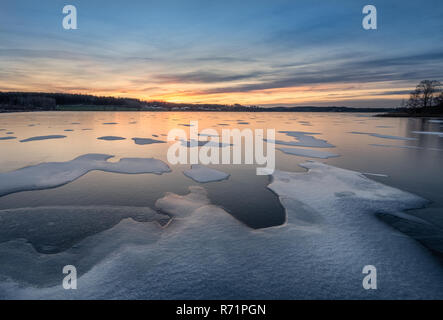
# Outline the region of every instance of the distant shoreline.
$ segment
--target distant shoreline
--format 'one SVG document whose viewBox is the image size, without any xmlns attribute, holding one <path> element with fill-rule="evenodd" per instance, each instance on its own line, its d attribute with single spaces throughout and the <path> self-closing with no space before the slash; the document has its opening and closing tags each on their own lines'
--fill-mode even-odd
<svg viewBox="0 0 443 320">
<path fill-rule="evenodd" d="M 165 109 L 161 108 L 143 109 L 134 109 L 122 107 L 120 108 L 116 107 L 106 108 L 96 108 L 92 107 L 88 108 L 73 108 L 65 107 L 67 108 L 55 109 L 0 109 L 0 113 L 13 113 L 36 112 L 260 112 L 258 113 L 265 112 L 289 112 L 296 113 L 301 112 L 324 113 L 378 113 L 382 112 L 378 109 L 375 110 L 352 108 L 347 109 L 339 108 L 339 110 L 330 110 L 329 107 L 321 108 L 323 107 L 315 107 L 315 109 L 307 109 L 303 107 L 300 109 L 285 107 L 276 109 L 272 108 L 266 108 L 246 110 L 244 109 L 234 109 L 229 110 L 225 109 L 197 109 L 199 108 L 191 109 Z M 376 116 L 384 116 L 383 114 L 375 115 Z"/>
<path fill-rule="evenodd" d="M 341 106 L 304 106 L 288 107 L 284 106 L 268 107 L 257 106 L 257 105 L 246 106 L 239 104 L 210 104 L 176 103 L 161 101 L 145 101 L 131 98 L 111 97 L 107 97 L 79 94 L 56 93 L 34 92 L 0 92 L 0 112 L 9 112 L 50 111 L 206 111 L 229 112 L 357 112 L 362 113 L 389 112 L 397 110 L 393 108 L 367 107 L 360 108 Z"/>
</svg>

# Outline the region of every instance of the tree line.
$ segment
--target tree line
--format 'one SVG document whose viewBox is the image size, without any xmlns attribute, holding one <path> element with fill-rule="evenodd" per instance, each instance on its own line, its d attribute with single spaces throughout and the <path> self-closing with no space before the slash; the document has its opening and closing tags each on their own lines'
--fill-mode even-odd
<svg viewBox="0 0 443 320">
<path fill-rule="evenodd" d="M 127 98 L 103 97 L 99 97 L 90 95 L 55 93 L 21 92 L 0 92 L 0 105 L 2 108 L 15 109 L 49 110 L 55 110 L 57 106 L 70 105 L 111 106 L 121 106 L 141 108 L 144 104 L 144 102 L 137 99 Z"/>
<path fill-rule="evenodd" d="M 436 109 L 443 109 L 443 88 L 441 82 L 436 80 L 422 80 L 416 87 L 414 91 L 411 92 L 409 100 L 405 103 L 405 107 L 406 107 L 412 111 L 419 112 L 428 111 L 432 111 Z"/>
</svg>

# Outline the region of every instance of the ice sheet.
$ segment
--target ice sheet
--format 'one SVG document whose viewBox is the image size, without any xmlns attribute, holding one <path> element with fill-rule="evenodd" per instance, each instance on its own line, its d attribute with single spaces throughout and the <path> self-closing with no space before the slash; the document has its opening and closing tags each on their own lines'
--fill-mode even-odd
<svg viewBox="0 0 443 320">
<path fill-rule="evenodd" d="M 113 157 L 112 155 L 100 154 L 87 154 L 66 162 L 51 162 L 23 168 L 12 172 L 0 173 L 0 196 L 16 192 L 32 190 L 54 188 L 73 181 L 93 170 L 97 170 L 109 172 L 133 174 L 140 173 L 150 173 L 161 174 L 170 171 L 168 165 L 162 161 L 152 158 L 123 158 L 116 162 L 107 162 L 106 160 Z"/>
<path fill-rule="evenodd" d="M 401 140 L 409 141 L 418 140 L 415 138 L 404 137 L 388 135 L 380 134 L 376 133 L 364 132 L 352 131 L 354 132 L 349 132 L 353 134 L 358 134 L 367 135 L 375 137 L 384 139 Z"/>
<path fill-rule="evenodd" d="M 376 144 L 369 144 L 372 146 L 382 147 L 393 148 L 409 149 L 424 150 L 442 151 L 443 151 L 443 149 L 433 148 L 424 148 L 416 146 L 402 145 L 394 145 Z"/>
<path fill-rule="evenodd" d="M 441 137 L 443 137 L 443 132 L 439 132 L 425 131 L 411 131 L 416 134 L 429 135 L 435 135 Z"/>
<path fill-rule="evenodd" d="M 192 179 L 197 182 L 204 183 L 224 180 L 229 178 L 230 175 L 224 172 L 204 166 L 205 165 L 192 165 L 190 169 L 183 172 L 186 176 Z"/>
<path fill-rule="evenodd" d="M 148 138 L 132 138 L 132 140 L 136 143 L 134 144 L 141 145 L 145 145 L 159 143 L 165 143 L 164 141 Z"/>
<path fill-rule="evenodd" d="M 276 140 L 275 143 L 296 146 L 312 147 L 321 148 L 331 148 L 336 146 L 330 144 L 325 140 L 318 139 L 312 136 L 313 135 L 318 135 L 319 133 L 310 132 L 292 131 L 279 131 L 280 133 L 284 133 L 289 136 L 296 138 L 299 141 L 291 143 L 279 140 Z M 270 140 L 268 141 L 271 143 L 274 141 Z"/>
<path fill-rule="evenodd" d="M 328 152 L 315 150 L 298 148 L 276 148 L 279 150 L 287 154 L 299 156 L 303 157 L 316 158 L 324 159 L 338 157 L 341 155 Z"/>
<path fill-rule="evenodd" d="M 68 136 L 62 135 L 49 135 L 45 136 L 38 136 L 29 138 L 22 140 L 19 141 L 23 143 L 25 142 L 38 141 L 44 140 L 57 139 L 67 138 L 66 137 Z"/>
<path fill-rule="evenodd" d="M 99 140 L 112 141 L 124 140 L 127 138 L 116 136 L 105 136 L 101 137 L 96 138 Z"/>
<path fill-rule="evenodd" d="M 394 215 L 404 210 L 421 207 L 428 203 L 425 199 L 374 181 L 357 172 L 338 168 L 317 162 L 307 162 L 302 165 L 308 172 L 293 172 L 275 171 L 269 188 L 277 194 L 287 213 L 287 223 L 281 226 L 259 230 L 251 230 L 237 221 L 223 209 L 211 204 L 204 189 L 200 187 L 190 187 L 190 193 L 183 195 L 168 193 L 156 202 L 157 209 L 174 217 L 168 227 L 162 229 L 150 222 L 138 223 L 130 219 L 124 220 L 113 228 L 85 239 L 69 250 L 51 255 L 37 253 L 29 243 L 18 239 L 0 244 L 0 298 L 19 298 L 110 299 L 114 298 L 137 299 L 443 299 L 443 268 L 430 252 L 417 242 L 392 228 L 377 217 L 379 213 Z M 79 276 L 77 290 L 64 290 L 61 285 L 61 267 L 67 264 L 77 265 Z M 364 265 L 376 265 L 379 285 L 378 290 L 365 290 L 362 286 Z M 36 279 L 43 279 L 46 284 L 36 283 Z M 14 268 L 9 266 L 9 261 L 14 261 Z M 420 219 L 415 219 L 413 223 L 421 223 Z"/>
</svg>

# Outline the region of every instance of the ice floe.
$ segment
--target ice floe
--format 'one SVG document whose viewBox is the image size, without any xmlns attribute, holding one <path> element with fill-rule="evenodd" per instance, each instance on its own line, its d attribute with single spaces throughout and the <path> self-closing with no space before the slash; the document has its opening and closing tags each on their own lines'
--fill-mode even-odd
<svg viewBox="0 0 443 320">
<path fill-rule="evenodd" d="M 320 134 L 313 132 L 291 131 L 280 131 L 278 132 L 283 133 L 298 140 L 298 142 L 287 142 L 279 140 L 275 140 L 274 143 L 295 146 L 313 147 L 318 148 L 331 148 L 336 146 L 330 144 L 325 140 L 318 139 L 312 136 Z M 267 142 L 273 143 L 271 139 Z"/>
<path fill-rule="evenodd" d="M 49 162 L 27 167 L 10 172 L 0 173 L 0 196 L 12 193 L 23 191 L 53 188 L 76 180 L 90 171 L 95 170 L 110 172 L 132 174 L 151 173 L 160 174 L 171 171 L 169 166 L 162 161 L 152 158 L 123 158 L 116 162 L 106 161 L 114 156 L 103 154 L 87 154 L 78 157 L 73 160 L 65 162 Z"/>
<path fill-rule="evenodd" d="M 350 133 L 355 134 L 367 135 L 379 138 L 397 140 L 404 140 L 409 141 L 418 140 L 415 138 L 403 137 L 397 136 L 387 135 L 375 133 L 365 132 L 352 131 L 354 132 L 350 132 Z"/>
<path fill-rule="evenodd" d="M 341 155 L 328 152 L 315 150 L 298 148 L 276 148 L 279 150 L 287 154 L 299 156 L 303 157 L 316 158 L 324 159 L 338 157 Z"/>
<path fill-rule="evenodd" d="M 204 166 L 205 165 L 192 165 L 190 169 L 183 172 L 186 176 L 198 182 L 203 183 L 218 181 L 224 180 L 229 178 L 230 175 L 224 172 Z"/>
<path fill-rule="evenodd" d="M 222 148 L 227 147 L 233 145 L 231 144 L 224 143 L 222 142 L 206 141 L 196 140 L 192 139 L 187 141 L 185 140 L 180 140 L 182 146 L 190 148 L 195 147 L 199 147 L 203 146 L 208 147 L 215 147 Z"/>
<path fill-rule="evenodd" d="M 96 138 L 99 140 L 112 141 L 124 140 L 127 138 L 116 136 L 105 136 L 101 137 Z"/>
<path fill-rule="evenodd" d="M 207 137 L 219 137 L 218 135 L 203 133 L 199 133 L 198 136 Z"/>
<path fill-rule="evenodd" d="M 402 145 L 394 145 L 376 144 L 369 144 L 372 146 L 381 147 L 394 148 L 407 149 L 426 150 L 439 151 L 443 151 L 443 149 L 433 148 L 425 148 L 416 146 Z"/>
<path fill-rule="evenodd" d="M 132 140 L 136 143 L 134 144 L 141 145 L 145 145 L 159 143 L 165 143 L 164 141 L 148 138 L 132 138 Z"/>
<path fill-rule="evenodd" d="M 384 177 L 388 177 L 388 175 L 384 174 L 374 173 L 362 172 L 362 174 L 371 176 Z"/>
<path fill-rule="evenodd" d="M 443 132 L 439 132 L 425 131 L 412 131 L 412 133 L 426 135 L 437 135 L 435 136 L 443 137 Z"/>
<path fill-rule="evenodd" d="M 62 139 L 68 137 L 64 135 L 48 135 L 46 136 L 38 136 L 29 138 L 22 140 L 19 141 L 21 142 L 25 142 L 38 141 L 45 140 L 58 139 Z"/>
</svg>

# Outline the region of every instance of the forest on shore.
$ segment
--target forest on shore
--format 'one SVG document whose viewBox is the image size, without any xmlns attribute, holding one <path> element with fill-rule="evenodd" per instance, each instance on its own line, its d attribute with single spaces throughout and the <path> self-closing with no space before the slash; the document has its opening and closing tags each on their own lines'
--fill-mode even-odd
<svg viewBox="0 0 443 320">
<path fill-rule="evenodd" d="M 246 111 L 251 112 L 378 112 L 395 111 L 391 108 L 358 108 L 338 106 L 319 107 L 311 106 L 285 107 L 286 106 L 272 107 L 248 106 L 237 104 L 230 105 L 216 104 L 203 104 L 173 103 L 161 101 L 147 101 L 131 98 L 107 97 L 79 94 L 55 93 L 29 92 L 0 92 L 0 112 L 52 111 L 226 111 L 233 112 L 237 111 L 242 112 Z"/>
</svg>

